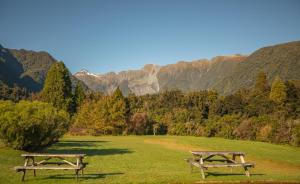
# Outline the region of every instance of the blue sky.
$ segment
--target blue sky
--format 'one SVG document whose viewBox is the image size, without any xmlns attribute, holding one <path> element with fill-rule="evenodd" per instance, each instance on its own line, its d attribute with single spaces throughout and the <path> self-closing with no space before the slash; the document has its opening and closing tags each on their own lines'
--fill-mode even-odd
<svg viewBox="0 0 300 184">
<path fill-rule="evenodd" d="M 178 0 L 85 0 L 18 0 L 0 0 L 0 44 L 8 48 L 21 48 L 39 51 L 47 51 L 57 59 L 64 61 L 73 74 L 83 68 L 95 73 L 102 73 L 110 71 L 118 71 L 130 69 L 137 69 L 148 63 L 163 65 L 181 60 L 193 60 L 203 58 L 210 58 L 217 55 L 244 54 L 249 54 L 259 48 L 264 46 L 291 41 L 300 40 L 300 0 Z"/>
</svg>

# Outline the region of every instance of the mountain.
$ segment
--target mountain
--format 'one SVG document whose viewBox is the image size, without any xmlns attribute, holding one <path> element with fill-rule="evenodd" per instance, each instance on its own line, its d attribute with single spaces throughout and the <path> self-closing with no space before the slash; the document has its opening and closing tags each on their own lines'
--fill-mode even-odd
<svg viewBox="0 0 300 184">
<path fill-rule="evenodd" d="M 159 92 L 159 85 L 158 81 L 157 74 L 160 68 L 159 66 L 150 64 L 151 65 L 146 65 L 140 70 L 134 70 L 124 71 L 117 73 L 111 72 L 101 75 L 96 75 L 91 73 L 86 70 L 82 70 L 74 75 L 76 77 L 81 80 L 91 89 L 95 91 L 101 91 L 110 94 L 118 87 L 122 90 L 123 94 L 127 95 L 132 92 L 138 95 L 151 94 Z"/>
<path fill-rule="evenodd" d="M 46 77 L 47 72 L 52 64 L 58 61 L 52 57 L 49 53 L 42 51 L 38 52 L 29 50 L 19 49 L 21 50 L 13 49 L 7 49 L 0 45 L 0 80 L 1 84 L 10 87 L 16 86 L 27 89 L 27 91 L 36 92 L 40 91 L 43 87 L 44 81 Z M 75 77 L 71 76 L 71 80 L 74 85 L 79 82 L 83 84 L 84 87 L 87 88 L 85 84 L 84 84 Z"/>
<path fill-rule="evenodd" d="M 233 70 L 228 71 L 227 75 L 221 80 L 213 85 L 212 88 L 216 89 L 216 90 L 225 94 L 228 94 L 237 90 L 240 88 L 246 88 L 254 85 L 254 80 L 256 76 L 259 71 L 263 71 L 267 74 L 269 83 L 272 82 L 276 75 L 278 75 L 284 80 L 300 80 L 300 41 L 294 41 L 296 42 L 291 42 L 262 48 L 257 50 L 243 61 L 238 64 Z"/>
<path fill-rule="evenodd" d="M 270 83 L 277 74 L 284 80 L 300 80 L 300 41 L 296 41 L 267 47 L 259 49 L 249 56 L 238 55 L 222 56 L 218 56 L 210 60 L 204 59 L 190 62 L 182 61 L 164 66 L 151 65 L 145 65 L 141 70 L 134 70 L 124 71 L 117 73 L 111 72 L 104 74 L 94 74 L 84 70 L 79 72 L 74 75 L 93 90 L 104 92 L 108 94 L 115 90 L 119 86 L 125 95 L 132 92 L 138 95 L 151 94 L 166 90 L 175 89 L 179 89 L 183 91 L 193 91 L 198 90 L 213 89 L 222 94 L 229 94 L 234 92 L 241 88 L 247 88 L 253 86 L 256 76 L 259 71 L 263 71 L 268 75 L 268 79 Z"/>
<path fill-rule="evenodd" d="M 84 70 L 77 72 L 74 76 L 81 80 L 93 90 L 97 91 L 101 91 L 109 94 L 115 90 L 119 86 L 123 93 L 126 95 L 131 91 L 137 95 L 153 94 L 163 90 L 180 89 L 184 91 L 188 91 L 210 89 L 211 86 L 221 80 L 223 76 L 227 73 L 227 71 L 235 67 L 240 62 L 244 60 L 247 56 L 235 55 L 231 56 L 220 56 L 216 57 L 211 60 L 199 60 L 191 62 L 181 61 L 177 63 L 164 66 L 159 66 L 150 64 L 146 65 L 140 70 L 134 70 L 124 71 L 117 73 L 112 72 L 97 75 Z"/>
</svg>

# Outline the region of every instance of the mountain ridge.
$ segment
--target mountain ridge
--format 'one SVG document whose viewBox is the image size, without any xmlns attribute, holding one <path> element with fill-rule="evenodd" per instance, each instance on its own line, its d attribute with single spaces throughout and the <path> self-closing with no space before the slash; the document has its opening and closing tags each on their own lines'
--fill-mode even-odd
<svg viewBox="0 0 300 184">
<path fill-rule="evenodd" d="M 5 48 L 0 44 L 0 78 L 1 86 L 7 88 L 11 88 L 17 86 L 21 88 L 25 88 L 29 92 L 39 92 L 43 87 L 44 82 L 46 78 L 47 73 L 50 68 L 52 64 L 58 62 L 52 55 L 45 51 L 37 51 L 22 49 L 11 49 Z M 73 86 L 79 82 L 83 84 L 84 89 L 89 88 L 85 84 L 70 74 Z"/>
<path fill-rule="evenodd" d="M 125 96 L 132 92 L 138 95 L 153 94 L 167 90 L 178 89 L 185 92 L 203 90 L 215 90 L 221 94 L 225 95 L 233 93 L 242 88 L 248 88 L 253 85 L 258 72 L 263 71 L 267 74 L 269 83 L 271 83 L 275 76 L 278 75 L 284 80 L 300 80 L 300 41 L 294 41 L 260 48 L 248 56 L 237 54 L 225 56 L 217 56 L 210 59 L 202 59 L 190 61 L 179 61 L 173 64 L 169 64 L 162 66 L 151 64 L 146 64 L 140 69 L 130 70 L 126 70 L 118 72 L 109 72 L 101 74 L 94 74 L 85 69 L 75 73 L 74 75 L 70 75 L 73 82 L 73 86 L 79 82 L 83 84 L 85 89 L 91 88 L 91 90 L 104 92 L 106 94 L 110 94 L 119 86 Z M 41 90 L 48 70 L 53 63 L 58 62 L 55 58 L 45 51 L 36 51 L 21 49 L 8 49 L 0 45 L 0 82 L 11 87 L 17 85 L 30 91 L 37 92 Z"/>
<path fill-rule="evenodd" d="M 170 79 L 175 78 L 172 76 L 184 71 L 187 70 L 210 70 L 211 66 L 218 65 L 222 63 L 233 62 L 239 62 L 243 61 L 246 56 L 237 54 L 235 55 L 223 56 L 219 56 L 215 57 L 210 60 L 206 59 L 203 59 L 191 61 L 179 61 L 176 63 L 162 66 L 151 64 L 146 64 L 143 68 L 134 70 L 130 70 L 117 72 L 109 72 L 102 74 L 95 74 L 90 72 L 85 69 L 78 72 L 73 75 L 78 78 L 87 84 L 92 90 L 99 91 L 109 94 L 115 90 L 119 86 L 124 94 L 128 95 L 129 92 L 133 92 L 137 95 L 141 95 L 158 93 L 162 87 L 163 91 L 164 90 L 179 88 L 184 90 L 185 88 L 180 86 L 184 84 L 178 84 L 178 80 L 175 84 L 170 80 L 163 80 L 163 78 L 167 76 Z M 201 87 L 200 89 L 205 89 L 205 87 Z M 193 90 L 199 90 L 197 87 Z M 194 78 L 192 75 L 190 78 Z M 181 81 L 184 83 L 186 81 Z"/>
<path fill-rule="evenodd" d="M 254 83 L 256 75 L 259 71 L 264 71 L 268 76 L 269 83 L 273 80 L 277 74 L 285 80 L 300 80 L 300 48 L 300 41 L 294 41 L 260 48 L 248 56 L 237 54 L 225 56 L 217 56 L 210 59 L 203 59 L 191 61 L 179 61 L 175 63 L 157 67 L 155 74 L 151 76 L 142 69 L 138 70 L 130 70 L 118 72 L 110 72 L 102 74 L 94 74 L 92 73 L 88 76 L 78 75 L 78 72 L 73 75 L 87 84 L 92 90 L 99 91 L 109 94 L 119 86 L 122 91 L 126 95 L 130 92 L 140 95 L 151 94 L 166 90 L 179 89 L 183 91 L 210 90 L 215 90 L 224 95 L 232 93 L 241 88 L 251 87 Z M 150 71 L 155 65 L 149 64 Z"/>
</svg>

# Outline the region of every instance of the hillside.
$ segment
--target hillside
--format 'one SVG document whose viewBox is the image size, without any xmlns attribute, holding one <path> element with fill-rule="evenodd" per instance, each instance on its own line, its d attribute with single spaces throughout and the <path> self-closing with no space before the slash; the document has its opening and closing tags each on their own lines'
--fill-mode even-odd
<svg viewBox="0 0 300 184">
<path fill-rule="evenodd" d="M 51 65 L 58 61 L 48 53 L 43 51 L 38 52 L 29 50 L 19 49 L 21 50 L 13 49 L 9 49 L 5 48 L 0 45 L 0 78 L 1 86 L 4 85 L 10 87 L 17 86 L 25 89 L 30 92 L 37 92 L 41 90 L 43 86 L 47 73 Z M 76 78 L 71 75 L 72 83 L 75 84 L 80 81 Z M 83 84 L 86 88 L 88 87 Z"/>
<path fill-rule="evenodd" d="M 161 67 L 153 65 L 146 65 L 140 70 L 133 70 L 125 71 L 117 73 L 112 72 L 101 75 L 96 75 L 89 72 L 85 70 L 83 70 L 75 74 L 76 77 L 84 82 L 91 89 L 97 91 L 101 91 L 110 94 L 119 86 L 123 93 L 126 95 L 130 92 L 133 92 L 138 95 L 151 94 L 159 92 L 159 85 L 157 77 L 157 73 Z"/>
<path fill-rule="evenodd" d="M 215 83 L 212 87 L 217 90 L 225 94 L 228 94 L 237 90 L 241 88 L 245 88 L 254 85 L 254 80 L 256 75 L 259 71 L 263 71 L 267 74 L 269 83 L 271 83 L 276 75 L 278 75 L 284 80 L 300 80 L 300 41 L 291 42 L 262 48 L 256 51 L 248 57 L 242 62 L 238 63 L 234 70 L 229 70 L 226 76 L 221 80 L 217 83 Z"/>
<path fill-rule="evenodd" d="M 118 73 L 112 72 L 97 75 L 84 70 L 76 73 L 75 76 L 82 81 L 93 90 L 100 91 L 110 94 L 112 92 L 119 86 L 122 91 L 125 95 L 131 92 L 135 93 L 137 95 L 153 94 L 161 91 L 173 89 L 180 89 L 184 91 L 188 91 L 209 89 L 212 85 L 221 80 L 224 75 L 230 70 L 236 66 L 240 62 L 242 61 L 247 57 L 239 55 L 235 55 L 231 56 L 221 56 L 214 58 L 211 60 L 199 60 L 191 62 L 181 61 L 177 63 L 164 66 L 159 66 L 150 64 L 146 65 L 140 70 L 135 70 L 123 71 Z"/>
<path fill-rule="evenodd" d="M 293 42 L 266 47 L 259 49 L 249 56 L 236 55 L 226 56 L 218 56 L 210 60 L 204 59 L 190 62 L 182 61 L 172 64 L 164 66 L 147 65 L 143 68 L 139 70 L 134 70 L 124 71 L 117 73 L 112 72 L 96 75 L 83 70 L 74 75 L 88 85 L 91 89 L 104 92 L 109 94 L 119 85 L 124 94 L 128 94 L 130 91 L 138 95 L 151 94 L 170 89 L 179 89 L 183 91 L 190 91 L 210 89 L 216 90 L 222 94 L 229 94 L 234 92 L 241 88 L 250 87 L 253 85 L 256 74 L 260 71 L 266 72 L 270 83 L 277 74 L 284 80 L 300 80 L 300 41 Z"/>
<path fill-rule="evenodd" d="M 124 94 L 126 95 L 132 92 L 138 95 L 152 94 L 171 89 L 179 89 L 183 91 L 190 91 L 210 89 L 216 90 L 222 94 L 229 94 L 234 92 L 241 88 L 250 87 L 253 85 L 256 74 L 260 71 L 267 72 L 269 84 L 277 74 L 284 80 L 300 80 L 300 40 L 259 49 L 249 56 L 236 55 L 224 56 L 218 56 L 210 60 L 204 59 L 189 62 L 183 61 L 163 66 L 159 66 L 151 64 L 145 66 L 139 70 L 130 70 L 117 73 L 113 72 L 102 74 L 94 74 L 87 71 L 83 70 L 71 76 L 73 84 L 82 81 L 89 88 L 95 91 L 101 91 L 107 94 L 111 93 L 119 86 Z M 38 52 L 21 49 L 22 50 L 8 49 L 0 46 L 0 79 L 1 83 L 12 87 L 16 85 L 29 91 L 41 91 L 48 70 L 53 63 L 58 61 L 46 52 Z"/>
<path fill-rule="evenodd" d="M 45 52 L 38 52 L 23 50 L 8 49 L 1 47 L 0 50 L 0 80 L 7 84 L 8 86 L 12 86 L 15 84 L 21 87 L 25 87 L 31 91 L 37 91 L 41 90 L 43 85 L 43 81 L 45 80 L 46 74 L 51 65 L 56 61 L 52 56 Z"/>
</svg>

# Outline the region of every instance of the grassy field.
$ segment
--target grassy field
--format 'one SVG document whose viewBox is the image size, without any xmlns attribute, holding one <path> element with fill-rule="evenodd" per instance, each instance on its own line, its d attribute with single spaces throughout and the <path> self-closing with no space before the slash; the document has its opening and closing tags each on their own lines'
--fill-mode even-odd
<svg viewBox="0 0 300 184">
<path fill-rule="evenodd" d="M 300 147 L 295 147 L 257 142 L 245 141 L 229 140 L 218 138 L 207 138 L 183 136 L 116 136 L 94 137 L 83 137 L 65 136 L 61 141 L 43 151 L 45 152 L 56 153 L 85 153 L 89 156 L 85 159 L 89 164 L 85 170 L 85 175 L 79 179 L 79 183 L 186 183 L 196 183 L 202 181 L 199 172 L 190 173 L 190 167 L 185 163 L 184 159 L 191 156 L 188 150 L 235 150 L 247 152 L 246 161 L 255 162 L 257 166 L 251 170 L 252 175 L 251 181 L 300 182 Z M 24 161 L 19 155 L 23 152 L 10 149 L 0 144 L 0 183 L 6 184 L 13 183 L 20 183 L 21 173 L 15 173 L 13 167 L 17 165 L 22 165 Z M 37 171 L 37 177 L 34 177 L 32 172 L 28 172 L 26 176 L 26 183 L 39 183 L 43 184 L 52 183 L 75 183 L 74 175 L 74 171 Z M 212 169 L 208 170 L 208 178 L 204 181 L 249 181 L 241 168 L 234 168 L 232 173 L 227 169 Z"/>
</svg>

